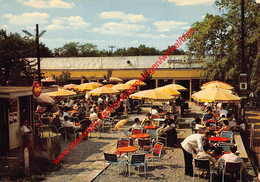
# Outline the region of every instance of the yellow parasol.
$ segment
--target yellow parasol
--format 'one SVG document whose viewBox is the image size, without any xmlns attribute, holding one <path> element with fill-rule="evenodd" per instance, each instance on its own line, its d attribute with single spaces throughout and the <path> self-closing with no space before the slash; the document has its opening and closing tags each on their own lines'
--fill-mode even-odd
<svg viewBox="0 0 260 182">
<path fill-rule="evenodd" d="M 131 98 L 136 99 L 142 99 L 159 100 L 169 100 L 174 98 L 174 97 L 159 90 L 144 90 L 146 91 L 141 91 L 130 95 Z"/>
<path fill-rule="evenodd" d="M 130 80 L 124 84 L 128 84 L 132 86 L 137 80 L 140 84 L 138 84 L 138 86 L 141 85 L 145 85 L 147 84 L 143 82 L 135 79 L 131 80 Z"/>
<path fill-rule="evenodd" d="M 110 77 L 109 79 L 109 83 L 121 83 L 119 82 L 123 83 L 123 80 L 119 78 L 115 77 Z"/>
<path fill-rule="evenodd" d="M 98 87 L 100 88 L 93 89 L 93 90 L 86 93 L 86 94 L 90 95 L 97 96 L 104 94 L 114 94 L 119 93 L 119 91 L 112 88 L 104 87 Z"/>
<path fill-rule="evenodd" d="M 201 86 L 205 86 L 213 83 L 220 83 L 225 84 L 229 86 L 231 86 L 231 85 L 221 81 L 211 81 L 206 83 L 205 83 Z"/>
<path fill-rule="evenodd" d="M 103 87 L 107 87 L 111 88 L 115 85 L 111 84 L 106 84 L 108 85 L 104 85 Z"/>
<path fill-rule="evenodd" d="M 234 102 L 238 102 L 242 99 L 241 98 L 232 94 L 231 91 L 223 89 L 217 88 L 207 88 L 209 89 L 202 90 L 192 95 L 192 98 L 197 101 L 200 102 L 220 102 L 225 103 Z"/>
<path fill-rule="evenodd" d="M 115 131 L 122 127 L 123 126 L 129 121 L 125 119 L 126 120 L 121 120 L 115 125 L 114 129 Z"/>
<path fill-rule="evenodd" d="M 76 87 L 75 86 L 75 90 L 79 91 L 92 90 L 101 86 L 102 86 L 102 84 L 97 82 L 88 82 L 90 83 L 85 83 L 80 85 Z"/>
<path fill-rule="evenodd" d="M 51 77 L 47 77 L 43 79 L 41 79 L 41 82 L 55 82 L 55 80 Z"/>
<path fill-rule="evenodd" d="M 129 89 L 131 86 L 130 84 L 118 84 L 112 87 L 112 88 L 120 91 Z"/>
<path fill-rule="evenodd" d="M 188 89 L 182 86 L 183 85 L 176 84 L 172 83 L 174 84 L 170 84 L 162 87 L 171 88 L 178 91 L 185 91 Z"/>
<path fill-rule="evenodd" d="M 58 89 L 58 91 L 45 93 L 51 97 L 63 97 L 75 95 L 77 94 L 75 92 L 62 89 Z"/>
<path fill-rule="evenodd" d="M 175 96 L 179 96 L 180 94 L 181 93 L 176 90 L 170 87 L 160 87 L 155 89 L 156 90 L 158 90 L 170 95 Z"/>
<path fill-rule="evenodd" d="M 212 83 L 205 86 L 202 86 L 201 88 L 202 90 L 210 88 L 220 88 L 230 90 L 235 89 L 233 87 L 228 85 L 225 83 Z"/>
<path fill-rule="evenodd" d="M 75 88 L 76 87 L 80 85 L 74 84 L 71 83 L 71 84 L 64 85 L 63 88 L 64 89 L 70 90 Z"/>
<path fill-rule="evenodd" d="M 42 104 L 54 104 L 55 102 L 55 100 L 45 93 L 40 93 L 42 94 L 38 97 L 35 97 L 34 95 L 34 99 L 37 103 Z"/>
</svg>

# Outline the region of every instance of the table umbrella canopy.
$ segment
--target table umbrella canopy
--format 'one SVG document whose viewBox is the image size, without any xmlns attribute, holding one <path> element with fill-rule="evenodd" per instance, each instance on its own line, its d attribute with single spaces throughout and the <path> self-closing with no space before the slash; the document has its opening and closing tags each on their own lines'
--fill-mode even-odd
<svg viewBox="0 0 260 182">
<path fill-rule="evenodd" d="M 114 85 L 112 88 L 120 91 L 129 89 L 131 86 L 130 84 L 116 84 L 118 85 Z"/>
<path fill-rule="evenodd" d="M 108 94 L 114 94 L 119 93 L 119 91 L 112 88 L 104 87 L 101 87 L 94 89 L 86 93 L 86 94 L 96 96 L 102 95 L 103 93 L 103 95 Z"/>
<path fill-rule="evenodd" d="M 42 104 L 54 104 L 55 102 L 55 100 L 45 93 L 40 93 L 42 94 L 38 97 L 35 97 L 34 95 L 34 99 L 37 103 Z"/>
<path fill-rule="evenodd" d="M 170 95 L 175 96 L 179 96 L 180 94 L 181 93 L 176 90 L 170 87 L 160 87 L 155 89 L 156 90 L 158 90 Z"/>
<path fill-rule="evenodd" d="M 64 85 L 63 88 L 64 89 L 70 90 L 75 88 L 76 87 L 80 85 L 74 84 L 71 83 L 71 84 Z"/>
<path fill-rule="evenodd" d="M 126 120 L 121 120 L 115 125 L 114 129 L 115 131 L 122 127 L 123 126 L 129 121 L 125 119 Z"/>
<path fill-rule="evenodd" d="M 55 82 L 55 80 L 51 77 L 47 77 L 43 79 L 41 79 L 41 82 Z"/>
<path fill-rule="evenodd" d="M 182 86 L 183 85 L 176 84 L 172 83 L 174 84 L 170 84 L 162 87 L 171 88 L 178 91 L 185 91 L 188 89 Z"/>
<path fill-rule="evenodd" d="M 159 100 L 169 100 L 174 98 L 174 97 L 159 90 L 144 90 L 146 91 L 141 91 L 130 95 L 131 98 L 134 99 L 142 99 Z"/>
<path fill-rule="evenodd" d="M 110 77 L 109 79 L 109 83 L 121 83 L 119 82 L 123 83 L 123 80 L 119 78 L 115 77 Z"/>
<path fill-rule="evenodd" d="M 202 90 L 192 95 L 192 98 L 197 101 L 200 102 L 220 102 L 225 103 L 234 102 L 238 102 L 242 99 L 241 98 L 237 96 L 232 94 L 231 91 L 223 89 L 217 88 L 207 88 L 209 89 Z"/>
<path fill-rule="evenodd" d="M 76 87 L 75 86 L 75 90 L 79 91 L 92 90 L 101 86 L 102 86 L 102 84 L 97 82 L 88 82 L 90 83 L 85 83 L 80 85 Z"/>
<path fill-rule="evenodd" d="M 202 90 L 210 88 L 220 88 L 230 90 L 235 89 L 233 87 L 228 85 L 225 83 L 212 83 L 205 86 L 202 86 L 201 88 Z"/>
<path fill-rule="evenodd" d="M 111 84 L 107 84 L 107 85 L 102 86 L 105 87 L 111 88 L 115 85 Z"/>
<path fill-rule="evenodd" d="M 205 83 L 201 86 L 205 86 L 213 83 L 220 83 L 225 84 L 229 86 L 231 86 L 231 85 L 221 81 L 211 81 L 206 83 Z"/>
<path fill-rule="evenodd" d="M 132 86 L 137 80 L 140 84 L 138 85 L 145 85 L 147 84 L 143 82 L 135 79 L 131 80 L 130 80 L 124 84 L 128 84 Z"/>
<path fill-rule="evenodd" d="M 58 89 L 58 91 L 45 93 L 51 97 L 65 97 L 75 95 L 77 94 L 75 92 L 62 89 Z"/>
</svg>

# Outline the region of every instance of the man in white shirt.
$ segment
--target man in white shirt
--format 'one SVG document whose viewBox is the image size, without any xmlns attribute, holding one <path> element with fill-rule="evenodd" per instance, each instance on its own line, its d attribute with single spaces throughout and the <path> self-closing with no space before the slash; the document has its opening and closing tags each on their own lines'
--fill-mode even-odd
<svg viewBox="0 0 260 182">
<path fill-rule="evenodd" d="M 210 136 L 210 134 L 208 131 L 207 133 L 201 134 L 193 134 L 184 139 L 184 140 L 181 144 L 182 149 L 184 154 L 185 168 L 185 175 L 193 176 L 193 172 L 192 159 L 193 161 L 192 151 L 204 152 L 203 151 L 203 140 L 207 140 Z"/>
<path fill-rule="evenodd" d="M 234 163 L 243 162 L 243 159 L 237 155 L 235 154 L 237 150 L 237 147 L 234 145 L 233 144 L 230 148 L 230 154 L 224 154 L 220 159 L 219 157 L 218 162 L 232 162 Z"/>
<path fill-rule="evenodd" d="M 134 120 L 135 124 L 133 125 L 132 126 L 132 131 L 135 129 L 141 129 L 139 130 L 144 129 L 145 129 L 143 125 L 141 125 L 141 123 L 139 119 L 140 118 L 135 118 Z"/>
<path fill-rule="evenodd" d="M 155 106 L 153 106 L 151 111 L 149 112 L 153 115 L 159 115 L 159 113 L 156 109 Z"/>
<path fill-rule="evenodd" d="M 89 119 L 92 123 L 93 122 L 97 120 L 98 118 L 98 116 L 95 109 L 93 112 L 93 113 L 90 114 Z"/>
<path fill-rule="evenodd" d="M 76 126 L 71 122 L 69 120 L 68 116 L 64 116 L 64 122 L 65 120 L 64 125 L 64 127 L 73 127 L 75 129 L 79 129 L 82 127 L 80 126 Z"/>
</svg>

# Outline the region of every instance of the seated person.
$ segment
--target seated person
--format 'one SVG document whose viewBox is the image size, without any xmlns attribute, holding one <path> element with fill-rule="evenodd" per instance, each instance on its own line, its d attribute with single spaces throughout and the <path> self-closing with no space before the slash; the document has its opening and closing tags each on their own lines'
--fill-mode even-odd
<svg viewBox="0 0 260 182">
<path fill-rule="evenodd" d="M 33 133 L 32 129 L 29 125 L 28 121 L 26 120 L 25 119 L 20 129 L 21 136 L 22 140 L 22 148 L 24 151 L 24 148 L 28 147 L 29 151 L 32 156 L 34 156 L 33 149 Z"/>
<path fill-rule="evenodd" d="M 196 121 L 196 120 L 198 117 L 198 115 L 196 113 L 193 118 L 194 119 L 190 121 L 190 127 L 191 129 L 195 129 Z"/>
<path fill-rule="evenodd" d="M 140 118 L 135 118 L 134 120 L 135 124 L 133 125 L 132 126 L 129 130 L 132 131 L 135 129 L 144 130 L 145 128 L 141 123 L 139 119 Z"/>
<path fill-rule="evenodd" d="M 145 125 L 154 125 L 153 120 L 151 115 L 152 114 L 148 112 L 147 111 L 146 116 L 142 123 L 140 124 Z"/>
<path fill-rule="evenodd" d="M 201 124 L 201 119 L 200 118 L 196 118 L 195 120 L 196 124 L 195 126 L 195 130 L 202 130 L 206 128 L 206 125 L 205 124 Z"/>
<path fill-rule="evenodd" d="M 89 119 L 92 123 L 93 122 L 98 119 L 98 116 L 96 110 L 93 110 L 93 113 L 90 114 Z"/>
<path fill-rule="evenodd" d="M 152 106 L 152 110 L 150 111 L 151 115 L 159 115 L 159 112 L 157 111 L 155 106 Z"/>
<path fill-rule="evenodd" d="M 172 119 L 167 119 L 166 121 L 166 125 L 165 127 L 160 129 L 159 131 L 158 129 L 158 136 L 161 137 L 166 137 L 167 142 L 167 146 L 169 147 L 173 147 L 174 145 L 175 143 L 176 145 L 177 139 L 177 133 L 175 127 L 175 126 Z"/>
<path fill-rule="evenodd" d="M 203 152 L 201 152 L 201 151 L 197 153 L 196 158 L 199 159 L 208 159 L 214 164 L 217 162 L 215 158 L 211 156 L 212 152 L 210 152 L 210 144 L 206 142 L 204 142 L 203 145 Z"/>
<path fill-rule="evenodd" d="M 242 166 L 245 173 L 246 168 L 246 164 L 244 163 L 242 158 L 237 155 L 236 156 L 237 149 L 236 145 L 232 145 L 230 148 L 230 152 L 229 154 L 225 154 L 220 158 L 219 158 L 217 162 L 220 164 L 224 163 L 227 162 L 237 163 L 242 162 Z M 220 166 L 222 165 L 218 165 Z"/>
<path fill-rule="evenodd" d="M 223 119 L 223 127 L 218 131 L 215 133 L 219 134 L 223 131 L 231 131 L 231 128 L 229 126 L 229 122 L 226 118 L 224 121 Z"/>
<path fill-rule="evenodd" d="M 232 126 L 232 131 L 235 131 L 244 132 L 246 128 L 245 122 L 244 124 L 241 119 L 238 119 L 237 121 L 237 125 L 233 127 Z"/>
<path fill-rule="evenodd" d="M 210 107 L 209 107 L 207 109 L 207 115 L 206 113 L 203 117 L 203 122 L 207 122 L 205 121 L 209 120 L 213 118 L 212 108 Z"/>
<path fill-rule="evenodd" d="M 227 118 L 229 122 L 229 127 L 231 128 L 237 125 L 237 124 L 234 119 L 233 115 L 230 113 L 228 113 L 227 116 Z"/>
<path fill-rule="evenodd" d="M 77 126 L 74 125 L 74 123 L 69 121 L 69 117 L 68 116 L 64 116 L 64 127 L 72 127 L 77 130 L 78 129 L 82 128 L 81 127 L 81 125 Z"/>
<path fill-rule="evenodd" d="M 159 113 L 163 113 L 163 109 L 158 106 L 155 107 L 155 108 Z"/>
</svg>

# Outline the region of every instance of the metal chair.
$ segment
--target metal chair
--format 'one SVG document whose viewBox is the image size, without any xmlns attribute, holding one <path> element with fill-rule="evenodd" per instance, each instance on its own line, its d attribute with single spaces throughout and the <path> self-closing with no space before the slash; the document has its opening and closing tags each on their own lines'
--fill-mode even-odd
<svg viewBox="0 0 260 182">
<path fill-rule="evenodd" d="M 212 175 L 213 175 L 210 163 L 210 160 L 208 159 L 199 159 L 195 158 L 193 162 L 194 173 L 193 174 L 193 182 L 194 182 L 195 178 L 195 173 L 196 169 L 198 172 L 198 176 L 199 176 L 199 172 L 202 171 L 206 171 L 210 173 L 210 182 L 212 182 Z"/>
<path fill-rule="evenodd" d="M 133 129 L 132 132 L 132 134 L 143 134 L 143 130 L 141 129 Z"/>
<path fill-rule="evenodd" d="M 146 151 L 146 152 L 150 150 L 152 148 L 151 144 L 151 140 L 149 139 L 138 139 L 138 144 L 139 146 L 138 151 L 141 150 L 144 152 Z"/>
<path fill-rule="evenodd" d="M 113 165 L 117 165 L 118 171 L 118 176 L 119 174 L 119 165 L 123 160 L 118 159 L 116 154 L 112 154 L 106 153 L 104 151 L 104 170 L 106 168 L 105 163 L 106 162 Z"/>
<path fill-rule="evenodd" d="M 130 177 L 130 173 L 131 175 L 130 171 L 130 167 L 133 166 L 138 166 L 138 171 L 139 173 L 139 168 L 140 166 L 144 166 L 144 170 L 145 174 L 146 177 L 146 172 L 145 159 L 146 155 L 144 154 L 134 154 L 131 156 L 131 160 L 129 161 L 128 159 L 126 162 L 127 166 L 128 164 L 129 174 L 129 179 Z"/>
<path fill-rule="evenodd" d="M 225 162 L 222 172 L 222 182 L 226 181 L 225 180 L 225 175 L 226 173 L 230 173 L 235 174 L 239 172 L 240 176 L 240 182 L 242 182 L 242 168 L 243 170 L 242 162 L 237 163 L 229 162 Z"/>
<path fill-rule="evenodd" d="M 123 147 L 128 147 L 129 145 L 129 140 L 125 138 L 120 138 L 122 139 L 118 139 L 117 142 L 116 148 Z M 122 154 L 124 154 L 117 151 L 114 153 L 120 155 Z"/>
<path fill-rule="evenodd" d="M 76 133 L 73 127 L 65 127 L 65 140 L 67 143 L 67 138 L 68 134 L 69 136 L 73 135 L 76 140 Z"/>
<path fill-rule="evenodd" d="M 149 158 L 153 159 L 152 160 L 152 163 L 154 159 L 158 159 L 159 161 L 159 166 L 160 168 L 161 156 L 162 149 L 164 145 L 165 144 L 158 142 L 156 142 L 156 143 L 151 151 L 151 152 L 150 154 L 146 154 L 147 164 L 147 169 L 148 167 Z"/>
<path fill-rule="evenodd" d="M 231 143 L 233 143 L 233 132 L 231 131 L 222 131 L 220 136 L 222 137 L 229 138 Z"/>
</svg>

